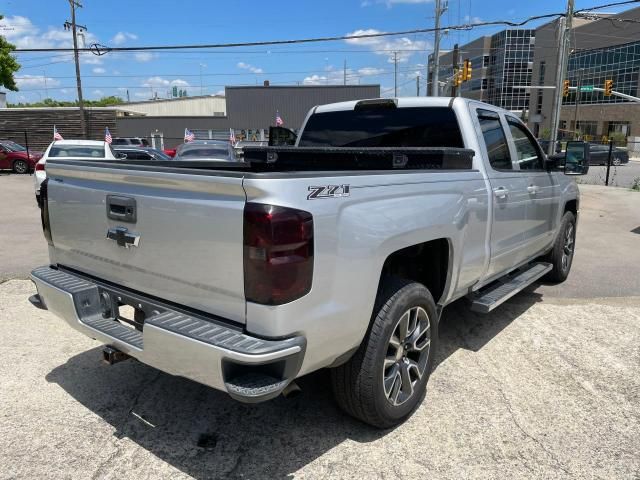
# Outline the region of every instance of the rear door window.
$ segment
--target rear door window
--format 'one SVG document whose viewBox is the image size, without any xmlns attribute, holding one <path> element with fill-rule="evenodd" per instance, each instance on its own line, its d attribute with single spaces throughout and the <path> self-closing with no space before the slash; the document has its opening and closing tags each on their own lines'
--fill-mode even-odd
<svg viewBox="0 0 640 480">
<path fill-rule="evenodd" d="M 454 111 L 448 107 L 377 108 L 327 112 L 313 114 L 306 123 L 298 146 L 309 147 L 329 146 L 338 147 L 453 147 L 460 148 L 464 147 L 459 125 Z"/>
<path fill-rule="evenodd" d="M 510 170 L 513 168 L 511 158 L 505 133 L 501 124 L 499 115 L 493 111 L 479 109 L 477 112 L 478 118 L 485 143 L 488 157 L 491 167 L 496 170 Z"/>
</svg>

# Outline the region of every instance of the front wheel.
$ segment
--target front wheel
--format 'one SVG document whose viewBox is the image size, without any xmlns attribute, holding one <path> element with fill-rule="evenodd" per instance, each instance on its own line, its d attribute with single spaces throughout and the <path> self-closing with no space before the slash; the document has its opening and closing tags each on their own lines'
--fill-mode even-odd
<svg viewBox="0 0 640 480">
<path fill-rule="evenodd" d="M 29 168 L 27 162 L 23 160 L 16 160 L 13 164 L 13 171 L 18 174 L 24 174 L 28 172 Z"/>
<path fill-rule="evenodd" d="M 576 220 L 573 212 L 565 212 L 561 222 L 560 230 L 555 241 L 552 249 L 547 258 L 551 263 L 554 268 L 547 274 L 546 279 L 553 282 L 558 283 L 565 281 L 569 274 L 571 268 L 575 250 L 576 226 Z"/>
<path fill-rule="evenodd" d="M 623 163 L 622 162 L 620 158 L 615 158 L 612 160 L 612 164 L 615 166 L 619 166 Z"/>
<path fill-rule="evenodd" d="M 399 424 L 412 414 L 424 397 L 427 381 L 433 366 L 438 336 L 437 316 L 435 303 L 428 289 L 421 284 L 398 279 L 390 279 L 380 295 L 372 324 L 359 349 L 347 363 L 332 370 L 332 385 L 335 397 L 341 408 L 351 415 L 375 427 L 388 428 Z"/>
</svg>

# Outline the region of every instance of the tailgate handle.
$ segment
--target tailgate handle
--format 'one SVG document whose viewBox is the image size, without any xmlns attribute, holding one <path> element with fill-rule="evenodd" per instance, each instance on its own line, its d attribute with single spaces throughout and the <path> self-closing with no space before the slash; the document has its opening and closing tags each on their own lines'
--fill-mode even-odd
<svg viewBox="0 0 640 480">
<path fill-rule="evenodd" d="M 136 202 L 135 198 L 113 195 L 107 195 L 106 200 L 106 209 L 108 218 L 122 222 L 132 223 L 136 223 L 137 219 L 136 210 Z"/>
</svg>

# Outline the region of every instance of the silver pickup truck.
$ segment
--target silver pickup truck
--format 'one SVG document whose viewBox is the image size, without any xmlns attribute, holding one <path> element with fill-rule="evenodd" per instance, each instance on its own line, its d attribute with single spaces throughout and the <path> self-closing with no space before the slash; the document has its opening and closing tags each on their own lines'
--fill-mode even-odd
<svg viewBox="0 0 640 480">
<path fill-rule="evenodd" d="M 243 163 L 197 162 L 96 161 L 51 159 L 47 165 L 48 181 L 42 186 L 42 225 L 49 247 L 50 263 L 31 272 L 38 292 L 30 301 L 51 311 L 77 330 L 105 344 L 104 357 L 110 363 L 131 357 L 164 371 L 225 391 L 234 398 L 246 402 L 265 401 L 293 388 L 296 378 L 322 368 L 330 368 L 336 400 L 345 411 L 371 425 L 387 428 L 406 419 L 422 400 L 438 343 L 438 323 L 443 307 L 464 296 L 473 311 L 488 312 L 539 278 L 561 283 L 567 276 L 572 263 L 579 206 L 579 190 L 570 175 L 587 172 L 589 150 L 579 143 L 568 145 L 565 166 L 549 161 L 532 135 L 516 116 L 493 106 L 460 98 L 400 98 L 355 101 L 314 107 L 308 115 L 297 139 L 274 129 L 272 136 L 292 145 L 245 148 Z"/>
</svg>

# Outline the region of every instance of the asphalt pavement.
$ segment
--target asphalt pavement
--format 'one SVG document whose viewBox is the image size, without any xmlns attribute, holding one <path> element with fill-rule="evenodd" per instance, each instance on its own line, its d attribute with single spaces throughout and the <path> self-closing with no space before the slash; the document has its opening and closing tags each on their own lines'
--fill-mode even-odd
<svg viewBox="0 0 640 480">
<path fill-rule="evenodd" d="M 29 177 L 0 177 L 0 280 L 0 308 L 0 479 L 63 478 L 199 478 L 203 479 L 428 478 L 569 478 L 640 479 L 640 274 L 640 192 L 584 185 L 575 261 L 570 279 L 560 286 L 538 285 L 518 295 L 489 315 L 470 313 L 463 301 L 446 308 L 440 326 L 440 350 L 424 403 L 406 423 L 389 431 L 374 430 L 341 413 L 332 398 L 326 370 L 301 378 L 301 395 L 251 406 L 236 403 L 225 394 L 187 380 L 162 373 L 132 359 L 109 367 L 101 363 L 101 345 L 73 330 L 49 312 L 34 309 L 26 300 L 35 290 L 25 276 L 32 267 L 46 263 L 46 250 Z"/>
</svg>

